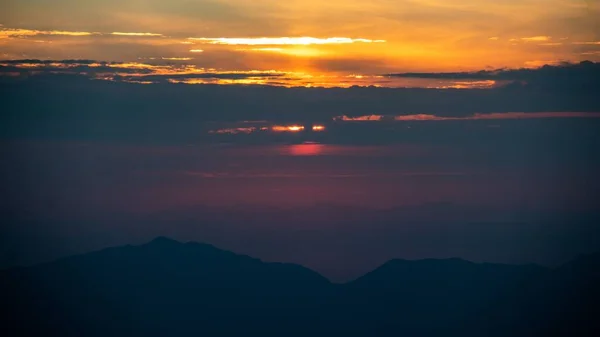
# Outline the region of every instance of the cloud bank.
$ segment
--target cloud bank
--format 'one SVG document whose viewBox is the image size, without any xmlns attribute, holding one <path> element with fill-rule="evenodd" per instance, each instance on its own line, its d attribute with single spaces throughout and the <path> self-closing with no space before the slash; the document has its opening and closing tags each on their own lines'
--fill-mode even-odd
<svg viewBox="0 0 600 337">
<path fill-rule="evenodd" d="M 3 113 L 0 122 L 0 138 L 43 137 L 164 141 L 197 141 L 209 132 L 205 124 L 212 121 L 227 122 L 265 120 L 275 123 L 327 123 L 342 115 L 348 120 L 361 119 L 366 115 L 378 120 L 417 121 L 422 120 L 451 122 L 457 120 L 493 122 L 504 119 L 524 119 L 526 114 L 536 113 L 543 118 L 595 116 L 600 110 L 597 94 L 600 90 L 600 64 L 588 62 L 539 68 L 463 73 L 400 74 L 389 77 L 404 80 L 403 76 L 424 76 L 429 82 L 441 77 L 450 82 L 468 82 L 466 78 L 475 77 L 477 81 L 490 78 L 497 82 L 508 81 L 505 85 L 484 89 L 430 88 L 386 88 L 369 85 L 341 87 L 336 78 L 331 80 L 337 87 L 326 88 L 303 84 L 301 75 L 275 71 L 244 71 L 205 69 L 163 60 L 156 64 L 102 62 L 90 60 L 43 61 L 37 60 L 0 61 L 0 98 Z M 339 137 L 350 140 L 358 133 L 367 132 L 369 138 L 386 139 L 406 135 L 406 129 L 385 131 L 361 125 Z M 327 135 L 336 135 L 328 129 Z"/>
</svg>

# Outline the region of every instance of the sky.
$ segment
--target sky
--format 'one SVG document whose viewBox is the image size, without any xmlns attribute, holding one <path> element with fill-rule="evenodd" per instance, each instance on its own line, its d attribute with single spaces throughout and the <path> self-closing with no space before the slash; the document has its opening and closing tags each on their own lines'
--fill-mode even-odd
<svg viewBox="0 0 600 337">
<path fill-rule="evenodd" d="M 31 264 L 111 246 L 142 243 L 163 235 L 183 241 L 197 241 L 271 261 L 296 262 L 311 268 L 336 281 L 348 281 L 393 258 L 464 258 L 476 261 L 557 265 L 600 247 L 600 178 L 600 99 L 600 2 L 593 0 L 458 1 L 417 0 L 327 1 L 147 0 L 121 1 L 108 0 L 0 1 L 0 268 Z"/>
<path fill-rule="evenodd" d="M 0 59 L 85 59 L 115 62 L 188 65 L 225 71 L 282 71 L 302 76 L 363 76 L 402 72 L 472 71 L 486 69 L 536 67 L 546 64 L 600 60 L 600 27 L 596 18 L 600 15 L 600 0 L 508 0 L 504 1 L 480 0 L 375 0 L 371 1 L 345 0 L 320 1 L 310 0 L 273 1 L 215 0 L 175 0 L 167 2 L 159 0 L 115 1 L 35 0 L 18 1 L 2 0 L 3 11 L 0 15 Z M 313 83 L 332 82 L 325 77 Z"/>
</svg>

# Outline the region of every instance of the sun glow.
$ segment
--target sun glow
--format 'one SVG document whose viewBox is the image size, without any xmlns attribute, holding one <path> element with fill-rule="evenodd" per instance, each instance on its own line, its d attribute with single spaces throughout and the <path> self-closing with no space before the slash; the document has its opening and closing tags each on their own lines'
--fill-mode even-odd
<svg viewBox="0 0 600 337">
<path fill-rule="evenodd" d="M 294 47 L 289 48 L 271 47 L 267 47 L 265 48 L 239 48 L 235 51 L 254 52 L 260 52 L 275 53 L 292 56 L 307 57 L 315 57 L 325 55 L 329 52 L 312 48 Z"/>
<path fill-rule="evenodd" d="M 321 155 L 325 147 L 324 145 L 316 143 L 303 143 L 305 144 L 292 145 L 288 147 L 289 154 L 293 156 L 314 156 Z"/>
<path fill-rule="evenodd" d="M 304 130 L 304 126 L 298 125 L 290 125 L 286 126 L 276 125 L 271 128 L 272 131 L 277 132 L 299 132 Z"/>
</svg>

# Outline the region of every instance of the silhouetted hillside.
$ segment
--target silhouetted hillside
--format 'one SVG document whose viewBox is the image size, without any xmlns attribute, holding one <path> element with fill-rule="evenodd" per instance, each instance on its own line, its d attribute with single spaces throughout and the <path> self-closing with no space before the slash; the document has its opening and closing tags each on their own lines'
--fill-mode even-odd
<svg viewBox="0 0 600 337">
<path fill-rule="evenodd" d="M 547 336 L 593 335 L 596 330 L 590 311 L 598 300 L 599 255 L 585 256 L 552 271 L 535 265 L 519 266 L 473 263 L 459 259 L 410 261 L 392 260 L 355 281 L 340 285 L 333 284 L 318 274 L 299 265 L 263 262 L 257 259 L 221 250 L 207 244 L 181 243 L 165 238 L 158 238 L 145 245 L 112 248 L 33 267 L 3 271 L 1 277 L 4 312 L 9 313 L 2 327 L 16 336 L 167 336 L 191 335 L 224 336 L 268 335 L 274 336 L 343 335 L 366 336 L 459 336 L 472 335 L 525 336 Z"/>
<path fill-rule="evenodd" d="M 165 238 L 158 238 L 145 245 L 119 247 L 65 259 L 31 268 L 10 271 L 3 275 L 3 287 L 10 299 L 5 304 L 13 305 L 6 312 L 12 312 L 11 320 L 18 324 L 18 329 L 27 335 L 86 336 L 148 335 L 165 336 L 191 334 L 230 335 L 254 330 L 267 331 L 290 325 L 289 319 L 296 317 L 299 311 L 314 307 L 314 296 L 319 296 L 330 287 L 329 281 L 316 273 L 298 265 L 270 263 L 220 250 L 210 245 L 191 243 L 184 244 Z M 314 314 L 307 312 L 304 316 L 308 320 Z"/>
<path fill-rule="evenodd" d="M 482 319 L 473 323 L 488 336 L 505 336 L 509 334 L 528 336 L 597 336 L 600 332 L 600 323 L 594 313 L 599 312 L 598 307 L 600 300 L 600 253 L 588 255 L 583 255 L 556 269 L 551 270 L 539 277 L 527 280 L 495 305 L 490 307 L 481 315 Z"/>
<path fill-rule="evenodd" d="M 462 324 L 490 303 L 496 301 L 525 280 L 541 275 L 545 270 L 541 267 L 533 265 L 525 266 L 516 266 L 496 264 L 478 264 L 455 258 L 442 260 L 430 259 L 417 261 L 391 260 L 375 270 L 346 285 L 346 299 L 359 304 L 355 313 L 359 320 L 364 320 L 365 333 L 372 325 L 385 326 L 385 330 L 394 331 L 409 335 L 436 334 L 445 335 L 448 330 Z"/>
</svg>

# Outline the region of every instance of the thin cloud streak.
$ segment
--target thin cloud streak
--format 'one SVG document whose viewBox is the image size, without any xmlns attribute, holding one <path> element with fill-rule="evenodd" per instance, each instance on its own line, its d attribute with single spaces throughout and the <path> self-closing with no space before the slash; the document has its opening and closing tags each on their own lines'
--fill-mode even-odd
<svg viewBox="0 0 600 337">
<path fill-rule="evenodd" d="M 239 172 L 217 172 L 195 171 L 185 171 L 179 173 L 183 175 L 199 177 L 205 179 L 296 179 L 319 178 L 346 179 L 364 178 L 376 176 L 381 178 L 384 177 L 395 177 L 402 176 L 406 177 L 449 176 L 459 176 L 474 175 L 474 173 L 458 172 L 421 172 L 409 171 L 403 172 L 399 171 L 393 172 L 387 172 L 377 171 L 365 173 L 341 172 L 336 173 L 322 172 L 308 173 L 310 172 L 286 173 L 277 172 L 269 173 Z"/>
<path fill-rule="evenodd" d="M 52 35 L 75 36 L 83 36 L 98 35 L 101 33 L 93 32 L 71 31 L 52 30 L 48 31 L 39 30 L 21 29 L 4 28 L 0 30 L 0 39 L 13 38 L 27 37 L 45 35 Z"/>
<path fill-rule="evenodd" d="M 534 36 L 532 37 L 524 37 L 520 38 L 521 41 L 530 42 L 541 42 L 550 41 L 552 37 L 548 36 Z"/>
<path fill-rule="evenodd" d="M 175 61 L 188 61 L 193 59 L 194 58 L 186 57 L 163 57 L 160 59 L 164 60 Z"/>
<path fill-rule="evenodd" d="M 121 36 L 144 37 L 166 37 L 162 34 L 145 32 L 116 32 L 106 33 L 96 32 L 76 31 L 54 30 L 40 30 L 16 28 L 0 28 L 0 39 L 11 38 L 17 38 L 41 36 L 101 36 L 106 35 Z"/>
<path fill-rule="evenodd" d="M 464 120 L 499 120 L 553 118 L 600 118 L 600 112 L 596 113 L 590 112 L 532 112 L 528 113 L 520 112 L 506 112 L 504 113 L 485 113 L 487 114 L 477 113 L 471 116 L 459 117 L 448 117 L 429 114 L 402 115 L 396 116 L 370 115 L 353 117 L 345 116 L 333 117 L 334 121 L 349 122 L 360 122 L 369 121 L 378 122 L 401 121 L 441 121 Z"/>
<path fill-rule="evenodd" d="M 145 33 L 127 32 L 112 32 L 111 35 L 124 36 L 137 36 L 156 37 L 164 37 L 164 35 L 163 34 L 153 33 Z"/>
</svg>

